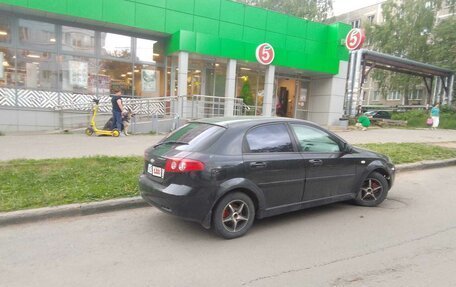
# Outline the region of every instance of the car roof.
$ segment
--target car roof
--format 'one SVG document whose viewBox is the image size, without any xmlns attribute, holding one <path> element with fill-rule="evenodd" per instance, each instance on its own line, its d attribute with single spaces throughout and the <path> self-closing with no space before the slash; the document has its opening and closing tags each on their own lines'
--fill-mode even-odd
<svg viewBox="0 0 456 287">
<path fill-rule="evenodd" d="M 277 117 L 271 117 L 255 116 L 257 117 L 249 116 L 239 116 L 237 117 L 223 117 L 213 118 L 201 119 L 193 121 L 192 122 L 212 124 L 221 126 L 227 128 L 231 126 L 236 126 L 246 124 L 254 125 L 266 123 L 279 122 L 294 122 L 307 123 L 315 126 L 315 123 L 303 120 L 291 118 Z"/>
</svg>

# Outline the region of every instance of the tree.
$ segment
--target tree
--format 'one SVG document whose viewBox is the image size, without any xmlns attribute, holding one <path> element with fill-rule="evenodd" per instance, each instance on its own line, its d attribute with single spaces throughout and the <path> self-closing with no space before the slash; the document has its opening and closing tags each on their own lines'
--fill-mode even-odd
<svg viewBox="0 0 456 287">
<path fill-rule="evenodd" d="M 331 14 L 332 10 L 332 0 L 236 0 L 239 2 L 272 10 L 292 15 L 314 21 L 322 22 Z"/>
<path fill-rule="evenodd" d="M 448 46 L 454 43 L 454 32 L 456 28 L 453 21 L 450 23 L 443 22 L 436 26 L 437 20 L 436 16 L 438 11 L 442 6 L 443 0 L 403 0 L 401 1 L 389 0 L 382 5 L 384 21 L 381 25 L 373 25 L 367 28 L 369 48 L 380 52 L 435 65 L 444 66 L 444 61 L 453 62 L 456 56 L 455 53 L 448 53 L 452 50 Z M 405 104 L 408 104 L 408 94 L 415 89 L 417 85 L 422 83 L 422 78 L 413 76 L 378 70 L 374 70 L 373 77 L 379 84 L 380 90 L 384 96 L 387 91 L 400 91 L 405 93 Z M 444 47 L 437 47 L 445 41 L 449 41 Z M 454 3 L 454 0 L 450 0 L 449 2 Z"/>
<path fill-rule="evenodd" d="M 240 98 L 242 98 L 244 103 L 245 104 L 249 106 L 253 105 L 254 103 L 249 80 L 248 76 L 244 76 L 243 78 L 242 76 L 243 83 L 242 90 L 241 88 Z"/>
<path fill-rule="evenodd" d="M 434 29 L 432 36 L 432 45 L 431 49 L 432 59 L 435 64 L 441 67 L 449 69 L 456 71 L 456 15 L 453 16 L 444 20 L 437 25 Z"/>
</svg>

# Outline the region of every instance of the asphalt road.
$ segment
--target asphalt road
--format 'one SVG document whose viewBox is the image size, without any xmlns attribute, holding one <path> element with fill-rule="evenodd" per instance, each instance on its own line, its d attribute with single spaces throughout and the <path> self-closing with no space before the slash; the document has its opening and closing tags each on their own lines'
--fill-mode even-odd
<svg viewBox="0 0 456 287">
<path fill-rule="evenodd" d="M 456 167 L 445 168 L 399 174 L 386 202 L 376 208 L 364 208 L 346 204 L 336 204 L 258 221 L 245 237 L 229 241 L 221 239 L 193 223 L 185 222 L 151 208 L 147 208 L 13 226 L 0 228 L 0 286 L 173 286 L 389 286 L 456 286 L 456 191 Z"/>
</svg>

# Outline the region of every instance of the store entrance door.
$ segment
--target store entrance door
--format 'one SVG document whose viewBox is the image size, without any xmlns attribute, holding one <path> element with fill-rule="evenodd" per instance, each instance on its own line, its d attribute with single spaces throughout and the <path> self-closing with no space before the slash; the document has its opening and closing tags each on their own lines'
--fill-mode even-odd
<svg viewBox="0 0 456 287">
<path fill-rule="evenodd" d="M 309 89 L 309 81 L 301 80 L 300 79 L 297 83 L 296 107 L 294 117 L 299 119 L 308 120 L 308 111 Z"/>
<path fill-rule="evenodd" d="M 296 118 L 303 119 L 307 119 L 308 112 L 307 107 L 308 109 L 308 92 L 309 82 L 299 79 L 291 78 L 276 78 L 276 115 L 282 117 Z"/>
</svg>

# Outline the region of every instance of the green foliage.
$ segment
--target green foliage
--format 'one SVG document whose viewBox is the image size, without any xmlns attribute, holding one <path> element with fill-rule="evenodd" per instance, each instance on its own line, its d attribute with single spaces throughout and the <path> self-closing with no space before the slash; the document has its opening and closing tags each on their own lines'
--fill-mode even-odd
<svg viewBox="0 0 456 287">
<path fill-rule="evenodd" d="M 331 14 L 332 10 L 332 0 L 238 0 L 236 1 L 276 11 L 319 22 L 321 22 L 327 18 Z"/>
<path fill-rule="evenodd" d="M 364 148 L 378 152 L 386 155 L 390 157 L 394 164 L 401 164 L 417 162 L 427 160 L 440 160 L 447 159 L 456 158 L 456 150 L 454 149 L 445 148 L 432 145 L 425 144 L 409 143 L 388 143 L 386 144 L 368 144 L 358 145 L 359 147 Z"/>
<path fill-rule="evenodd" d="M 454 15 L 446 19 L 441 22 L 434 28 L 432 36 L 432 43 L 431 54 L 433 58 L 433 62 L 439 66 L 453 70 L 456 70 L 456 16 Z"/>
<path fill-rule="evenodd" d="M 429 126 L 426 124 L 426 120 L 430 115 L 430 111 L 422 110 L 413 110 L 405 112 L 396 112 L 392 114 L 392 120 L 407 120 L 407 127 L 420 128 L 425 128 Z M 456 111 L 453 107 L 449 106 L 444 106 L 441 108 L 439 128 L 444 129 L 456 129 Z"/>
<path fill-rule="evenodd" d="M 0 132 L 0 136 L 4 136 L 5 135 L 1 130 Z"/>
<path fill-rule="evenodd" d="M 443 0 L 406 0 L 400 1 L 388 0 L 382 5 L 384 21 L 381 25 L 373 25 L 367 28 L 367 33 L 369 48 L 380 52 L 452 69 L 456 69 L 456 32 L 456 24 L 455 15 L 441 22 L 436 26 L 438 19 L 436 16 L 438 11 L 442 6 Z M 407 95 L 414 90 L 417 85 L 422 83 L 421 77 L 407 75 L 380 70 L 374 70 L 373 77 L 379 84 L 381 93 L 385 96 L 388 91 L 399 91 L 403 92 Z M 405 104 L 408 104 L 408 97 L 405 97 Z M 454 4 L 455 0 L 446 1 Z"/>
<path fill-rule="evenodd" d="M 6 162 L 0 162 L 0 212 L 16 210 L 60 205 L 74 203 L 79 203 L 133 196 L 138 195 L 138 177 L 143 167 L 143 160 L 139 157 L 92 157 L 88 158 L 40 160 L 18 160 Z"/>
<path fill-rule="evenodd" d="M 240 95 L 244 102 L 244 104 L 249 105 L 249 106 L 254 105 L 254 100 L 252 94 L 248 77 L 245 77 L 243 80 L 243 84 Z"/>
<path fill-rule="evenodd" d="M 412 111 L 402 112 L 394 112 L 392 115 L 392 119 L 395 120 L 402 120 L 407 121 L 407 126 L 410 127 L 428 127 L 426 124 L 426 120 L 429 116 L 429 112 L 428 112 L 424 110 L 410 110 Z"/>
</svg>

